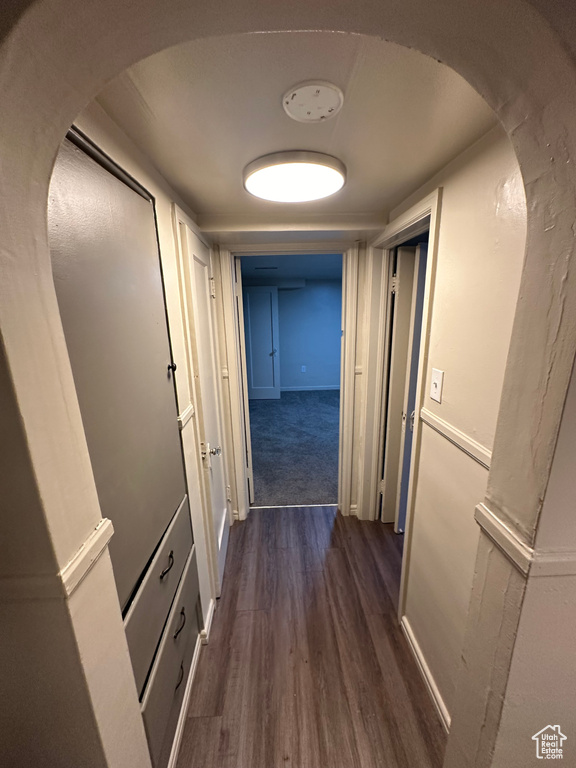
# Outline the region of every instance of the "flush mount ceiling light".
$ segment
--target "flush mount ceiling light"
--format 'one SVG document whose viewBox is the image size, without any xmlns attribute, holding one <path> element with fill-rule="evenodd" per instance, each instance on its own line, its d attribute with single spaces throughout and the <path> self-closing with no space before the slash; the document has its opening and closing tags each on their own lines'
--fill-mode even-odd
<svg viewBox="0 0 576 768">
<path fill-rule="evenodd" d="M 339 191 L 344 185 L 346 178 L 346 169 L 343 163 L 336 158 L 322 153 L 307 151 L 285 151 L 267 155 L 257 159 L 247 165 L 243 172 L 244 187 L 251 194 L 259 198 L 275 202 L 305 202 L 325 198 Z"/>
</svg>

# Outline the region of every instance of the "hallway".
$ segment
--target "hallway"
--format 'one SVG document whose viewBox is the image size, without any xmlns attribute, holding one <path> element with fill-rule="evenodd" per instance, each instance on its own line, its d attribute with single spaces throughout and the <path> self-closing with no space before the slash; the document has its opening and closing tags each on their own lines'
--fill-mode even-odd
<svg viewBox="0 0 576 768">
<path fill-rule="evenodd" d="M 388 525 L 337 515 L 334 506 L 310 509 L 254 510 L 246 521 L 232 526 L 224 584 L 208 645 L 202 649 L 177 768 L 367 768 L 435 768 L 441 765 L 446 737 L 397 620 L 396 609 L 401 563 L 401 540 Z"/>
</svg>

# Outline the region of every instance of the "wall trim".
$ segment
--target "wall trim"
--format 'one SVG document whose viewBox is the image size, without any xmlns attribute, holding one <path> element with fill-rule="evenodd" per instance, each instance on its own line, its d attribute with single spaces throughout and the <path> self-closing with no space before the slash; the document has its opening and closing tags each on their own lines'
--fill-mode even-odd
<svg viewBox="0 0 576 768">
<path fill-rule="evenodd" d="M 446 732 L 450 733 L 451 717 L 432 674 L 414 634 L 408 618 L 405 614 L 401 620 L 401 627 L 409 645 L 411 651 L 417 663 L 420 672 L 426 684 L 426 686 L 441 720 L 443 726 Z"/>
<path fill-rule="evenodd" d="M 194 404 L 190 403 L 178 417 L 178 426 L 181 431 L 195 414 Z"/>
<path fill-rule="evenodd" d="M 475 513 L 475 519 L 483 531 L 499 548 L 505 555 L 526 578 L 529 574 L 534 555 L 534 550 L 527 546 L 512 529 L 506 526 L 485 504 L 481 503 L 476 506 Z"/>
<path fill-rule="evenodd" d="M 576 551 L 539 551 L 530 547 L 492 511 L 484 503 L 476 505 L 475 518 L 483 531 L 525 577 L 576 576 Z"/>
<path fill-rule="evenodd" d="M 200 635 L 202 645 L 208 645 L 210 633 L 216 606 L 216 602 L 214 598 L 211 598 L 210 603 L 207 614 L 205 623 L 205 627 L 201 630 Z"/>
<path fill-rule="evenodd" d="M 114 532 L 113 524 L 109 519 L 103 518 L 68 564 L 59 573 L 66 596 L 70 597 L 94 565 L 106 548 Z"/>
<path fill-rule="evenodd" d="M 530 577 L 570 576 L 576 576 L 576 552 L 572 551 L 558 552 L 541 552 L 535 551 L 533 557 L 530 572 Z"/>
<path fill-rule="evenodd" d="M 184 694 L 182 704 L 176 729 L 172 748 L 167 766 L 169 768 L 175 768 L 178 760 L 179 752 L 187 719 L 187 715 L 191 697 L 192 687 L 198 665 L 202 645 L 201 640 L 201 635 L 198 635 Z"/>
<path fill-rule="evenodd" d="M 422 408 L 420 412 L 420 419 L 426 424 L 451 442 L 457 447 L 488 470 L 490 469 L 492 454 L 488 449 L 455 427 L 434 414 L 426 408 Z"/>
<path fill-rule="evenodd" d="M 315 391 L 336 390 L 340 390 L 340 383 L 332 385 L 327 385 L 305 386 L 280 387 L 280 392 L 289 391 Z"/>
</svg>

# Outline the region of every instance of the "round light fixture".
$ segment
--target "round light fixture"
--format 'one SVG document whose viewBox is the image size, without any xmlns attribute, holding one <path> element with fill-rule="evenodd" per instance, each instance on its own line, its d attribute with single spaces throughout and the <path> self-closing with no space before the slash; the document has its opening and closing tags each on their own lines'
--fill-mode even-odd
<svg viewBox="0 0 576 768">
<path fill-rule="evenodd" d="M 313 201 L 330 196 L 342 188 L 346 179 L 346 169 L 343 163 L 336 158 L 322 153 L 307 151 L 285 151 L 267 155 L 257 159 L 247 165 L 243 172 L 244 187 L 250 194 L 269 201 L 289 203 Z"/>
</svg>

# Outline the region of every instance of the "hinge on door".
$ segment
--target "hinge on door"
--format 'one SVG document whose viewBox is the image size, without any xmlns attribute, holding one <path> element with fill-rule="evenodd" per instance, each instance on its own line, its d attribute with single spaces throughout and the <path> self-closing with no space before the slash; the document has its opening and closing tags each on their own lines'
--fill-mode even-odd
<svg viewBox="0 0 576 768">
<path fill-rule="evenodd" d="M 379 492 L 383 495 L 385 491 L 385 483 L 383 479 L 382 479 L 379 484 Z"/>
<path fill-rule="evenodd" d="M 216 288 L 215 279 L 214 277 L 210 277 L 210 292 L 211 298 L 215 299 L 216 297 Z"/>
<path fill-rule="evenodd" d="M 231 487 L 232 486 L 228 485 L 226 487 L 226 497 L 228 502 L 232 502 L 231 493 Z"/>
<path fill-rule="evenodd" d="M 391 292 L 392 294 L 396 294 L 398 293 L 399 285 L 399 281 L 397 275 L 393 275 L 391 283 Z"/>
</svg>

